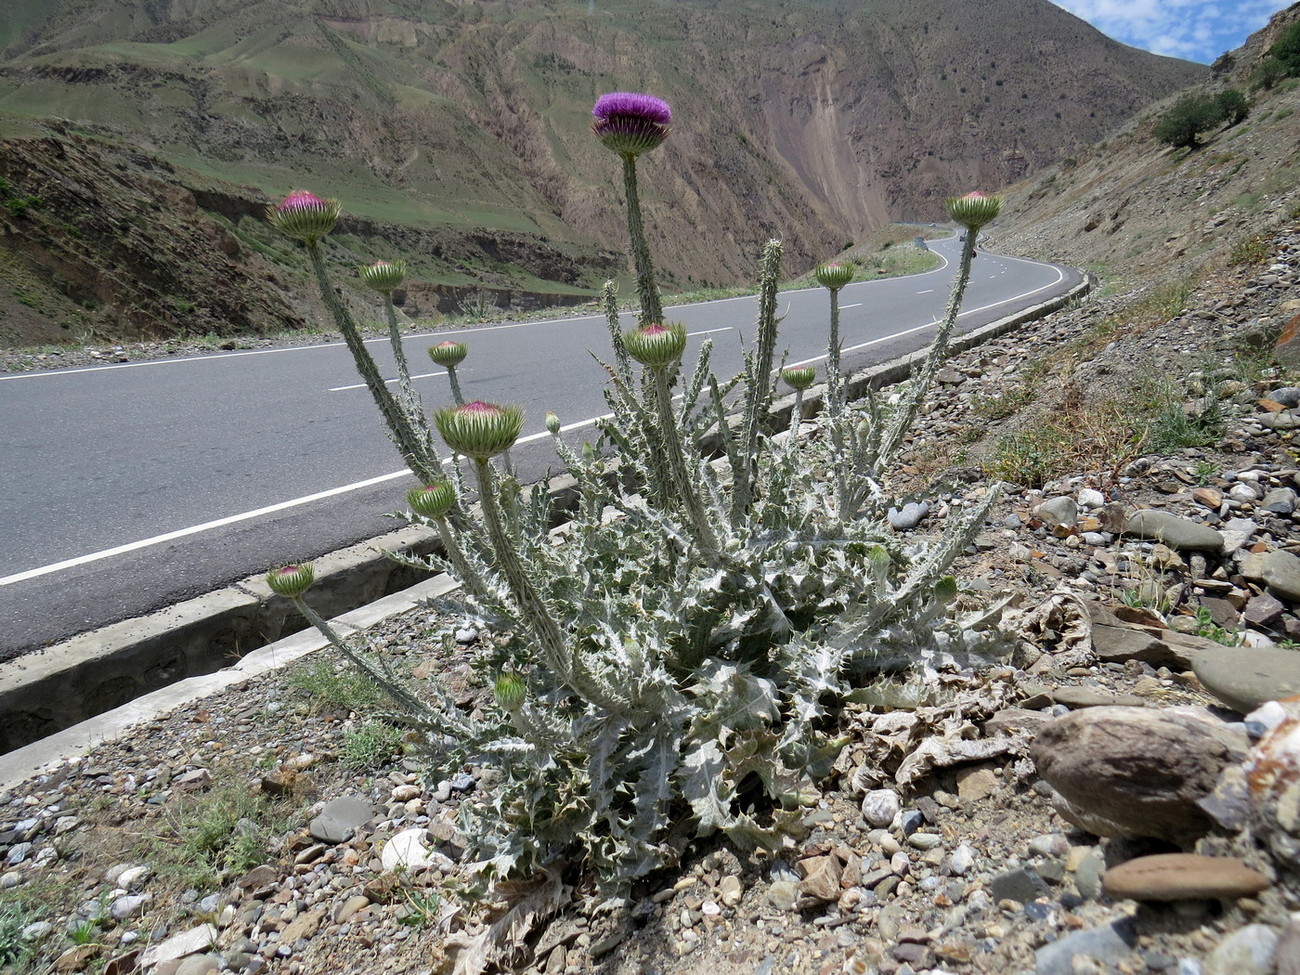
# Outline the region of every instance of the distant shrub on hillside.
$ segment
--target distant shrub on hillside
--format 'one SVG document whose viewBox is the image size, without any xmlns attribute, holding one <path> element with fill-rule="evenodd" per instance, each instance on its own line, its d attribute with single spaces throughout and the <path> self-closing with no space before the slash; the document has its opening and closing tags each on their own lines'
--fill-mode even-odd
<svg viewBox="0 0 1300 975">
<path fill-rule="evenodd" d="M 1279 61 L 1290 75 L 1300 76 L 1300 21 L 1295 21 L 1270 48 L 1269 55 Z"/>
<path fill-rule="evenodd" d="M 1215 101 L 1223 120 L 1229 125 L 1235 125 L 1247 118 L 1250 112 L 1250 103 L 1244 94 L 1236 89 L 1227 89 L 1216 96 Z"/>
<path fill-rule="evenodd" d="M 1252 77 L 1252 87 L 1256 89 L 1270 89 L 1279 81 L 1288 76 L 1300 77 L 1300 21 L 1295 21 L 1271 47 L 1266 58 L 1262 61 Z"/>
<path fill-rule="evenodd" d="M 1155 137 L 1160 143 L 1176 147 L 1196 148 L 1199 144 L 1197 135 L 1219 125 L 1224 120 L 1224 114 L 1216 99 L 1204 94 L 1197 93 L 1184 96 L 1167 112 L 1162 116 L 1155 130 Z"/>
</svg>

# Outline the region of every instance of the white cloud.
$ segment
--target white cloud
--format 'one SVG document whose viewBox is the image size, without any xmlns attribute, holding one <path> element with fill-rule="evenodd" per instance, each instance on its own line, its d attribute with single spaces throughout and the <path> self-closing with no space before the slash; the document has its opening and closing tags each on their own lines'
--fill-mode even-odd
<svg viewBox="0 0 1300 975">
<path fill-rule="evenodd" d="M 1250 33 L 1262 27 L 1276 10 L 1281 9 L 1277 0 L 1054 0 L 1058 5 L 1091 24 L 1104 33 L 1122 42 L 1160 54 L 1207 62 L 1240 45 Z"/>
</svg>

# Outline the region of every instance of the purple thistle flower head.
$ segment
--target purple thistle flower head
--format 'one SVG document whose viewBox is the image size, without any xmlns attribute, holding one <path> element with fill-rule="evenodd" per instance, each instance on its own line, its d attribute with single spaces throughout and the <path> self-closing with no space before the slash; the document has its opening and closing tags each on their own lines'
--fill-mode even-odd
<svg viewBox="0 0 1300 975">
<path fill-rule="evenodd" d="M 598 119 L 608 119 L 615 116 L 630 116 L 665 125 L 671 122 L 672 114 L 669 105 L 664 101 L 656 97 L 642 93 L 614 92 L 600 96 L 593 109 L 593 116 Z"/>
<path fill-rule="evenodd" d="M 660 145 L 668 135 L 672 114 L 670 107 L 662 99 L 642 93 L 614 92 L 600 96 L 593 109 L 592 131 L 607 148 L 625 157 L 633 158 Z"/>
<path fill-rule="evenodd" d="M 290 193 L 278 204 L 277 209 L 282 212 L 292 210 L 306 208 L 323 208 L 327 205 L 325 200 L 307 190 L 295 190 Z"/>
</svg>

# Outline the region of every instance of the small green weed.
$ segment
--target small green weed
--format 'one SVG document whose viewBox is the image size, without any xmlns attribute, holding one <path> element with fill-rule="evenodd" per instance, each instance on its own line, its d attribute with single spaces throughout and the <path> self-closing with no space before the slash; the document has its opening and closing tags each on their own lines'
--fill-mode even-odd
<svg viewBox="0 0 1300 975">
<path fill-rule="evenodd" d="M 102 933 L 99 928 L 94 922 L 87 920 L 81 920 L 68 932 L 68 936 L 74 945 L 83 946 L 97 943 Z"/>
<path fill-rule="evenodd" d="M 39 879 L 13 889 L 0 891 L 0 970 L 7 975 L 34 975 L 47 969 L 48 965 L 42 961 L 41 943 L 43 939 L 24 939 L 21 932 L 33 923 L 49 919 L 50 905 L 65 902 L 74 894 L 67 882 L 44 881 Z"/>
<path fill-rule="evenodd" d="M 1195 614 L 1197 625 L 1196 635 L 1206 638 L 1227 646 L 1238 646 L 1241 642 L 1241 632 L 1236 628 L 1229 630 L 1219 625 L 1215 622 L 1209 609 L 1203 606 L 1198 606 Z"/>
<path fill-rule="evenodd" d="M 1014 415 L 1034 400 L 1034 388 L 1026 383 L 1012 387 L 1000 395 L 990 396 L 975 396 L 971 402 L 971 409 L 977 416 L 989 420 L 998 420 Z"/>
<path fill-rule="evenodd" d="M 443 899 L 440 891 L 403 889 L 405 904 L 404 909 L 399 917 L 399 923 L 411 927 L 424 927 L 437 923 Z"/>
<path fill-rule="evenodd" d="M 249 789 L 236 773 L 228 769 L 214 769 L 213 776 L 221 783 L 204 793 L 185 796 L 178 802 L 155 835 L 146 840 L 146 854 L 162 874 L 177 878 L 188 886 L 201 889 L 217 886 L 225 880 L 266 862 L 272 854 L 272 844 L 290 827 L 293 816 L 288 805 Z"/>
<path fill-rule="evenodd" d="M 296 669 L 290 677 L 290 685 L 310 698 L 314 708 L 319 712 L 363 712 L 376 710 L 386 698 L 365 676 L 350 668 L 340 670 L 331 659 L 321 657 L 311 661 L 309 665 Z"/>
<path fill-rule="evenodd" d="M 1267 240 L 1260 234 L 1253 234 L 1237 241 L 1231 248 L 1228 255 L 1228 262 L 1233 265 L 1251 265 L 1261 263 L 1270 256 L 1271 250 Z"/>
<path fill-rule="evenodd" d="M 354 731 L 345 734 L 341 751 L 342 764 L 358 771 L 374 771 L 401 753 L 403 739 L 403 730 L 386 722 L 372 720 L 366 722 Z"/>
<path fill-rule="evenodd" d="M 1196 479 L 1198 486 L 1207 486 L 1211 480 L 1218 472 L 1218 465 L 1205 460 L 1197 460 L 1191 471 L 1192 476 Z"/>
<path fill-rule="evenodd" d="M 1147 392 L 1134 403 L 1148 418 L 1147 437 L 1149 445 L 1153 450 L 1168 453 L 1185 448 L 1206 446 L 1216 441 L 1222 430 L 1224 415 L 1222 403 L 1217 393 L 1216 383 L 1207 383 L 1207 391 L 1198 408 L 1188 409 L 1183 393 L 1174 388 L 1167 379 L 1158 378 L 1146 385 Z"/>
<path fill-rule="evenodd" d="M 1011 433 L 1001 438 L 995 446 L 993 457 L 987 466 L 990 472 L 1007 481 L 1032 487 L 1039 487 L 1047 481 L 1069 469 L 1071 465 L 1072 452 L 1063 432 L 1049 427 Z"/>
</svg>

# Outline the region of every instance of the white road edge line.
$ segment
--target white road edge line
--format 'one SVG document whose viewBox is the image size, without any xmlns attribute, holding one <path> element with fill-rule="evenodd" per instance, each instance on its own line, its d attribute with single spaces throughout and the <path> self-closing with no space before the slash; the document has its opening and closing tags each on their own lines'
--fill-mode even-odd
<svg viewBox="0 0 1300 975">
<path fill-rule="evenodd" d="M 1065 273 L 1059 268 L 1054 268 L 1058 277 L 1034 290 L 962 312 L 958 315 L 958 319 L 974 313 L 987 310 L 1037 293 L 1052 287 L 1064 279 Z M 934 326 L 940 322 L 937 318 L 935 321 L 842 349 L 842 353 L 852 352 L 896 338 L 908 335 Z M 825 359 L 826 355 L 822 355 L 786 364 L 790 367 L 816 363 Z"/>
<path fill-rule="evenodd" d="M 164 543 L 243 521 L 358 490 L 411 475 L 408 469 L 398 471 L 370 478 L 321 492 L 282 502 L 148 538 L 9 575 L 0 578 L 0 587 L 25 581 L 71 568 Z M 601 419 L 612 417 L 613 413 L 578 421 L 562 426 L 561 431 L 565 432 L 592 426 Z M 527 443 L 551 436 L 549 432 L 544 431 L 519 438 L 518 443 Z M 451 463 L 450 457 L 443 460 L 444 466 Z"/>
<path fill-rule="evenodd" d="M 185 528 L 104 550 L 21 572 L 0 578 L 0 587 L 24 581 L 55 572 L 152 546 L 213 529 L 363 488 L 409 475 L 409 470 L 404 470 L 371 478 L 362 481 Z"/>
</svg>

